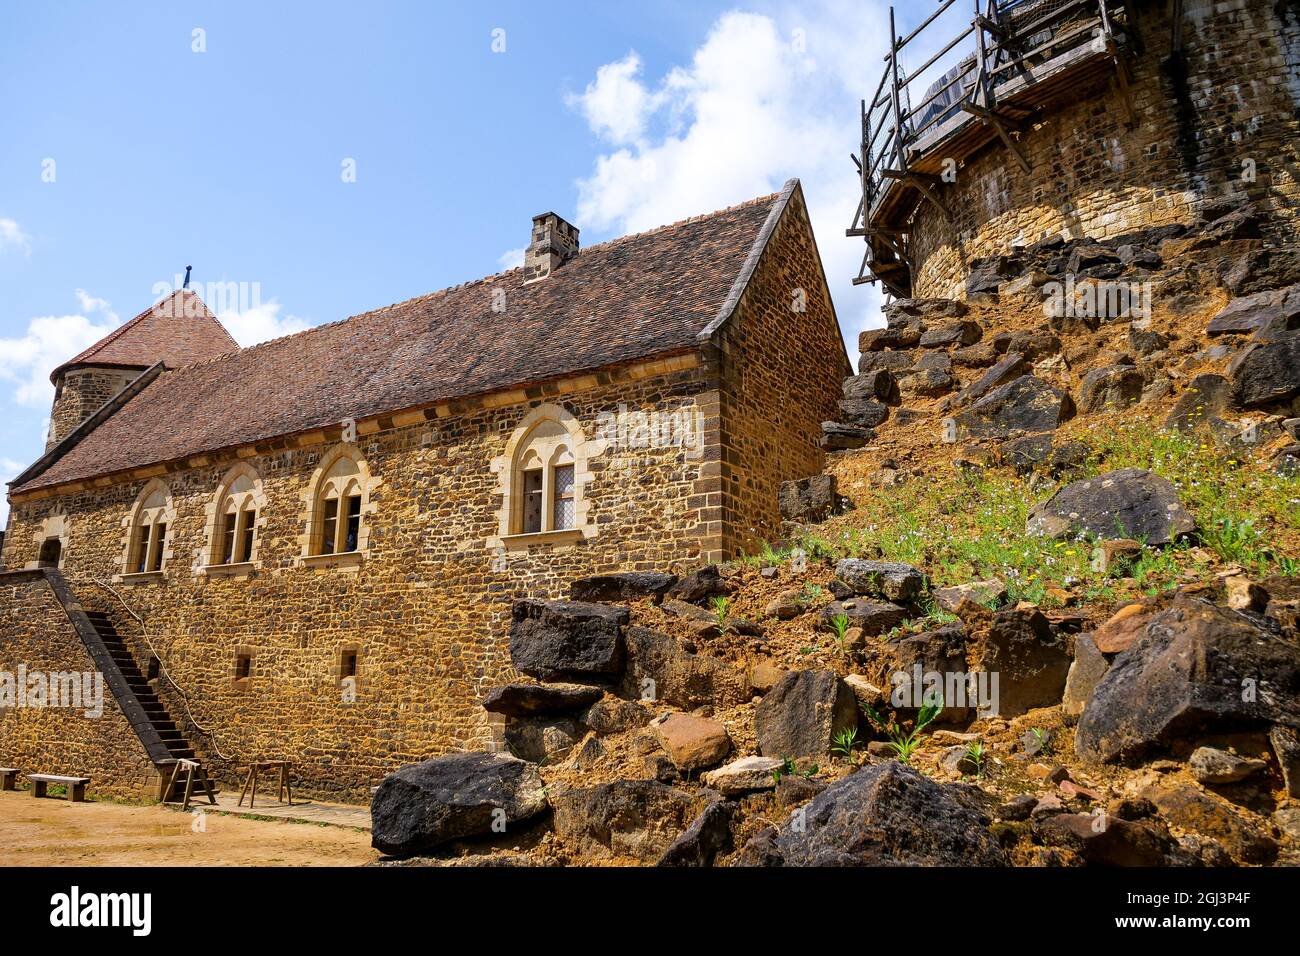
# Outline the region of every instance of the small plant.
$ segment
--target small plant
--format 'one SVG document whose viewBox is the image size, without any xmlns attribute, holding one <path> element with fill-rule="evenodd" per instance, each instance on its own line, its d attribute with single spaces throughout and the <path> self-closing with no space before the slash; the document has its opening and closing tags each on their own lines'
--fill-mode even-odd
<svg viewBox="0 0 1300 956">
<path fill-rule="evenodd" d="M 817 773 L 819 765 L 813 764 L 801 772 L 793 759 L 782 754 L 782 765 L 772 771 L 774 782 L 779 785 L 782 776 L 798 776 L 809 779 Z"/>
<path fill-rule="evenodd" d="M 986 749 L 981 741 L 975 741 L 968 746 L 964 755 L 964 761 L 974 768 L 974 776 L 979 777 L 984 777 L 985 763 L 987 756 Z"/>
<path fill-rule="evenodd" d="M 852 760 L 855 749 L 859 747 L 858 728 L 856 727 L 842 729 L 834 738 L 832 752 L 843 757 L 847 760 Z"/>
<path fill-rule="evenodd" d="M 1030 732 L 1036 744 L 1036 753 L 1045 755 L 1050 754 L 1053 746 L 1052 735 L 1047 731 L 1041 728 L 1031 728 Z"/>
<path fill-rule="evenodd" d="M 727 629 L 729 618 L 730 599 L 726 596 L 716 596 L 711 599 L 711 603 L 719 630 L 724 631 Z"/>
<path fill-rule="evenodd" d="M 920 736 L 923 729 L 935 720 L 943 710 L 942 702 L 932 702 L 923 704 L 911 730 L 906 732 L 898 723 L 885 721 L 874 709 L 867 705 L 862 706 L 872 722 L 882 730 L 889 739 L 888 744 L 900 761 L 907 764 L 922 742 Z"/>
<path fill-rule="evenodd" d="M 850 624 L 848 616 L 842 612 L 834 616 L 830 622 L 835 635 L 835 639 L 839 649 L 840 654 L 847 657 L 849 653 L 847 641 L 847 632 Z"/>
<path fill-rule="evenodd" d="M 821 600 L 824 593 L 823 588 L 819 585 L 808 583 L 804 587 L 799 599 L 799 603 L 806 607 L 814 604 Z"/>
</svg>

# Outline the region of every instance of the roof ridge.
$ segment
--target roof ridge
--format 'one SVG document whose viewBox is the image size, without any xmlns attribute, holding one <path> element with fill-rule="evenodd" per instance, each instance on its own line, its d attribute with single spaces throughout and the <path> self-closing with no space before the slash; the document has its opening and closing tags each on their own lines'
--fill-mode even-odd
<svg viewBox="0 0 1300 956">
<path fill-rule="evenodd" d="M 442 288 L 316 325 L 241 348 L 241 352 L 251 352 L 282 341 L 324 331 L 354 320 L 375 316 L 425 300 L 431 300 L 522 271 L 522 267 L 518 266 Z M 587 253 L 655 235 L 667 230 L 757 205 L 776 201 L 788 187 L 788 182 L 782 190 L 754 198 L 709 212 L 688 217 L 639 232 L 613 238 L 579 250 Z M 214 356 L 181 367 L 192 368 L 230 359 L 230 354 Z"/>
</svg>

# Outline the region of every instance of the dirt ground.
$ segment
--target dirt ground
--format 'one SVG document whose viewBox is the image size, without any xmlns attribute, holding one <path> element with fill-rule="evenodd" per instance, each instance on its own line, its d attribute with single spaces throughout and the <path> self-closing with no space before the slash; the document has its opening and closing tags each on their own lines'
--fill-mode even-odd
<svg viewBox="0 0 1300 956">
<path fill-rule="evenodd" d="M 103 802 L 70 803 L 62 799 L 37 799 L 25 792 L 0 792 L 0 866 L 348 866 L 369 864 L 380 856 L 370 845 L 370 833 L 334 826 L 256 820 L 211 813 L 203 815 L 201 830 L 196 828 L 194 815 L 159 806 L 132 806 Z"/>
</svg>

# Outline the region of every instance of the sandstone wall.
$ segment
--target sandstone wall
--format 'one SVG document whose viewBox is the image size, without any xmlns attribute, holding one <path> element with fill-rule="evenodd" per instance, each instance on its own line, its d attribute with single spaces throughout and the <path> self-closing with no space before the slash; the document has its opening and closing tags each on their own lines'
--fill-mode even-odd
<svg viewBox="0 0 1300 956">
<path fill-rule="evenodd" d="M 852 372 L 819 263 L 802 193 L 796 191 L 769 241 L 760 264 L 730 322 L 724 328 L 719 339 L 723 385 L 717 405 L 720 426 L 718 499 L 711 494 L 709 504 L 718 503 L 725 557 L 734 557 L 780 537 L 780 514 L 776 496 L 781 481 L 804 478 L 821 472 L 825 457 L 818 443 L 821 422 L 836 419 L 843 378 Z"/>
<path fill-rule="evenodd" d="M 156 770 L 105 683 L 103 711 L 98 717 L 86 717 L 84 710 L 48 707 L 0 708 L 0 765 L 24 771 L 91 777 L 90 795 L 152 800 L 157 795 L 159 783 Z M 0 672 L 17 676 L 21 664 L 28 674 L 93 673 L 95 665 L 42 574 L 15 572 L 0 577 Z"/>
<path fill-rule="evenodd" d="M 1139 3 L 1139 23 L 1146 50 L 1132 58 L 1132 94 L 1138 123 L 1129 130 L 1124 102 L 1113 77 L 1100 89 L 1079 89 L 1073 103 L 1054 109 L 1018 140 L 1032 167 L 1027 175 L 999 142 L 962 166 L 955 183 L 942 186 L 940 196 L 953 217 L 949 223 L 925 202 L 917 210 L 912 241 L 917 268 L 912 289 L 915 297 L 960 297 L 971 260 L 1056 234 L 1107 238 L 1160 224 L 1194 222 L 1199 204 L 1231 195 L 1247 195 L 1270 214 L 1280 237 L 1294 234 L 1300 201 L 1300 15 L 1295 5 L 1267 0 L 1187 0 L 1183 26 L 1186 72 L 1169 60 L 1172 33 L 1167 3 Z M 1254 162 L 1254 182 L 1243 180 L 1246 162 Z"/>
</svg>

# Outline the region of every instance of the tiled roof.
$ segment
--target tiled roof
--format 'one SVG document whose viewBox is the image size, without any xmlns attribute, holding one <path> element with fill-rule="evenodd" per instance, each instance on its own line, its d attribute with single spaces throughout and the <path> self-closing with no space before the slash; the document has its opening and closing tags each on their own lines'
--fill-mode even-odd
<svg viewBox="0 0 1300 956">
<path fill-rule="evenodd" d="M 745 283 L 752 268 L 752 256 L 798 183 L 793 180 L 780 192 L 711 214 L 587 248 L 543 279 L 525 284 L 522 269 L 514 269 L 163 374 L 54 461 L 33 468 L 17 492 L 129 470 L 380 415 L 503 390 L 697 348 L 700 340 L 735 305 L 734 287 Z"/>
<path fill-rule="evenodd" d="M 64 370 L 83 365 L 147 368 L 161 361 L 169 368 L 177 368 L 227 354 L 240 347 L 192 290 L 184 289 L 170 294 L 78 355 L 59 366 L 50 374 L 53 382 Z"/>
</svg>

